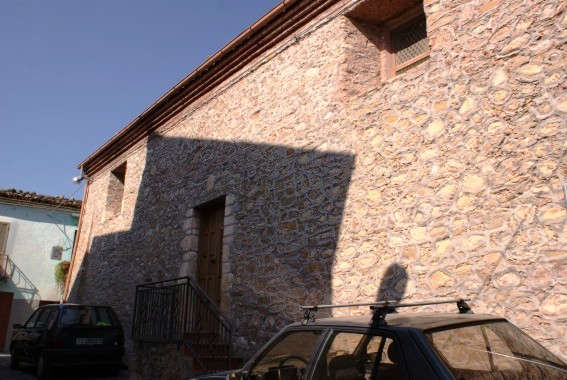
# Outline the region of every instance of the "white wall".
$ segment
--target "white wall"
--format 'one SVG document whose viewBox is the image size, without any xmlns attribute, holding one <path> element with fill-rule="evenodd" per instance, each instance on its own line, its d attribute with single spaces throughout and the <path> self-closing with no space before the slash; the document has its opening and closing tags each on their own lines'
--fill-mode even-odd
<svg viewBox="0 0 567 380">
<path fill-rule="evenodd" d="M 7 342 L 11 334 L 11 327 L 13 323 L 22 323 L 38 305 L 40 301 L 60 301 L 60 292 L 55 283 L 54 270 L 56 265 L 63 260 L 71 261 L 74 234 L 77 228 L 78 220 L 78 211 L 56 209 L 56 206 L 35 207 L 11 204 L 0 203 L 0 222 L 10 223 L 6 252 L 10 259 L 11 275 L 6 282 L 0 282 L 0 292 L 14 292 L 10 324 L 8 331 Z M 51 259 L 53 246 L 63 246 L 63 252 L 61 260 Z M 0 352 L 4 347 L 0 341 Z"/>
</svg>

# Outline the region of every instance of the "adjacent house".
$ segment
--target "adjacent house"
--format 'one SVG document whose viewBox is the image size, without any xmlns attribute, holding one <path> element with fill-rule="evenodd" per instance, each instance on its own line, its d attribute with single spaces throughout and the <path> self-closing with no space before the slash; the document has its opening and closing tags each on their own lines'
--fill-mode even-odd
<svg viewBox="0 0 567 380">
<path fill-rule="evenodd" d="M 0 190 L 0 352 L 8 350 L 13 323 L 23 323 L 37 306 L 48 303 L 60 303 L 62 289 L 57 287 L 54 274 L 55 267 L 62 262 L 71 260 L 72 250 L 82 201 L 59 197 L 48 196 L 10 189 Z"/>
<path fill-rule="evenodd" d="M 67 297 L 72 302 L 108 303 L 116 308 L 125 326 L 131 369 L 158 378 L 160 368 L 173 368 L 164 338 L 172 336 L 182 312 L 168 303 L 178 295 L 178 288 L 166 287 L 159 298 L 148 298 L 152 287 L 188 276 L 229 321 L 234 352 L 249 354 L 286 323 L 300 319 L 299 305 L 364 302 L 387 298 L 420 300 L 441 297 L 472 297 L 475 311 L 504 315 L 562 357 L 567 359 L 567 216 L 564 189 L 567 175 L 567 5 L 559 0 L 286 0 L 216 53 L 79 165 L 88 181 Z M 196 320 L 205 312 L 190 311 L 185 324 L 204 331 Z"/>
</svg>

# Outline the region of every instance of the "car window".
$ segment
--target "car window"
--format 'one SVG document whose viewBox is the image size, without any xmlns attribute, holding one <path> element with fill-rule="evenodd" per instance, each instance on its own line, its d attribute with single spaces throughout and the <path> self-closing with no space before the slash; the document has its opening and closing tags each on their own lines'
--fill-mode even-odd
<svg viewBox="0 0 567 380">
<path fill-rule="evenodd" d="M 109 309 L 100 307 L 96 307 L 98 308 L 92 308 L 90 317 L 92 322 L 95 326 L 112 326 L 113 324 L 113 320 L 109 311 Z"/>
<path fill-rule="evenodd" d="M 400 356 L 396 346 L 391 338 L 376 335 L 346 332 L 337 332 L 332 335 L 331 342 L 326 347 L 316 368 L 314 380 L 359 380 L 382 379 L 404 379 L 399 360 Z"/>
<path fill-rule="evenodd" d="M 567 367 L 558 359 L 530 338 L 508 322 L 502 321 L 435 331 L 425 333 L 426 337 L 457 378 L 492 379 L 542 378 L 549 379 L 567 379 Z"/>
<path fill-rule="evenodd" d="M 95 326 L 100 327 L 107 327 L 115 325 L 114 320 L 108 308 L 103 307 L 83 306 L 67 306 L 62 311 L 60 321 L 60 325 L 63 327 L 75 326 L 76 327 L 91 327 Z"/>
<path fill-rule="evenodd" d="M 34 328 L 36 323 L 43 309 L 39 309 L 35 311 L 25 324 L 24 327 L 27 328 Z"/>
<path fill-rule="evenodd" d="M 50 308 L 45 308 L 40 315 L 36 323 L 36 328 L 48 328 L 53 320 L 55 315 L 55 311 L 56 311 L 54 307 L 48 307 Z"/>
<path fill-rule="evenodd" d="M 304 378 L 306 368 L 311 361 L 322 334 L 322 331 L 318 330 L 307 331 L 303 330 L 287 333 L 260 356 L 249 372 L 249 378 L 252 380 L 296 380 Z"/>
</svg>

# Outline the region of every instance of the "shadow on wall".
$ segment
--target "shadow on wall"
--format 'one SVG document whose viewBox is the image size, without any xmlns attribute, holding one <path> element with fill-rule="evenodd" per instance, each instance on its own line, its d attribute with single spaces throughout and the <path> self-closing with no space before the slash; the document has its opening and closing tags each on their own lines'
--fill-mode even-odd
<svg viewBox="0 0 567 380">
<path fill-rule="evenodd" d="M 16 298 L 25 300 L 30 306 L 31 310 L 39 305 L 40 297 L 39 291 L 31 281 L 18 267 L 9 257 L 6 257 L 7 262 L 5 275 L 8 282 L 9 286 L 13 288 Z"/>
<path fill-rule="evenodd" d="M 406 270 L 398 263 L 394 263 L 387 268 L 382 278 L 376 299 L 376 301 L 391 301 L 400 302 L 404 297 L 409 277 Z"/>
<path fill-rule="evenodd" d="M 162 137 L 154 134 L 148 142 L 145 165 L 140 182 L 131 227 L 128 231 L 94 238 L 67 299 L 72 302 L 107 303 L 116 308 L 128 335 L 130 335 L 136 285 L 152 281 L 160 281 L 179 277 L 181 261 L 191 255 L 196 237 L 188 232 L 195 221 L 190 218 L 198 207 L 220 197 L 226 197 L 224 236 L 231 235 L 228 250 L 224 250 L 222 279 L 224 296 L 228 301 L 229 314 L 236 328 L 236 343 L 243 347 L 254 347 L 264 342 L 288 322 L 300 319 L 299 305 L 331 303 L 332 267 L 346 199 L 354 164 L 354 157 L 349 154 L 319 151 L 282 146 Z M 139 186 L 135 180 L 129 183 L 129 171 L 136 167 L 135 162 L 126 162 L 125 194 Z M 106 194 L 91 194 L 90 199 L 105 198 Z M 94 220 L 94 226 L 113 221 Z M 196 273 L 195 261 L 189 272 Z"/>
<path fill-rule="evenodd" d="M 13 331 L 13 323 L 24 323 L 31 315 L 34 310 L 39 306 L 40 300 L 40 294 L 37 288 L 19 268 L 8 256 L 4 256 L 3 271 L 3 281 L 0 285 L 3 291 L 5 290 L 13 294 L 11 301 L 9 320 L 6 326 L 6 337 L 5 341 L 0 341 L 0 352 L 9 349 L 9 344 Z"/>
</svg>

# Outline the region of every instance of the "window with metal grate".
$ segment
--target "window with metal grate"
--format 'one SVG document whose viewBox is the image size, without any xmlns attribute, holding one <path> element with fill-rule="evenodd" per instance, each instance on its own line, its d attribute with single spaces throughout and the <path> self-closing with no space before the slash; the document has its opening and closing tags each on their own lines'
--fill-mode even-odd
<svg viewBox="0 0 567 380">
<path fill-rule="evenodd" d="M 361 0 L 347 15 L 355 27 L 370 41 L 365 45 L 371 49 L 377 48 L 379 55 L 379 73 L 381 82 L 385 82 L 405 72 L 415 68 L 428 60 L 430 53 L 429 41 L 427 27 L 427 18 L 423 0 Z M 374 55 L 374 50 L 368 50 L 369 57 Z M 415 70 L 419 74 L 425 70 Z"/>
<path fill-rule="evenodd" d="M 393 30 L 390 35 L 393 53 L 395 55 L 394 64 L 394 70 L 396 74 L 403 72 L 417 65 L 427 58 L 429 54 L 429 45 L 427 36 L 426 21 L 425 15 L 423 14 L 405 24 Z"/>
</svg>

